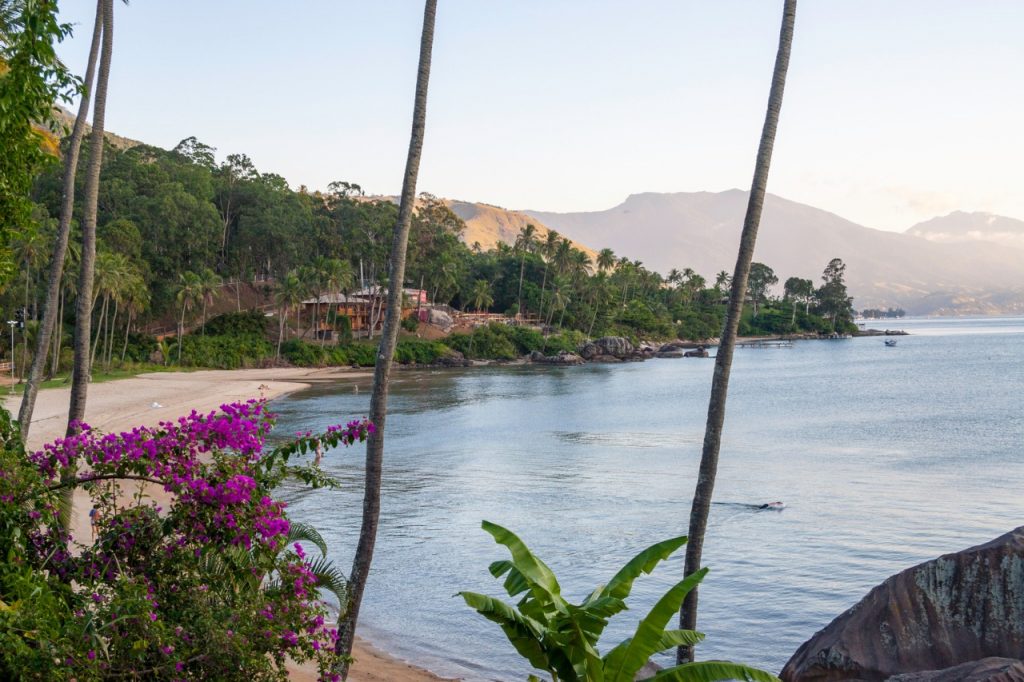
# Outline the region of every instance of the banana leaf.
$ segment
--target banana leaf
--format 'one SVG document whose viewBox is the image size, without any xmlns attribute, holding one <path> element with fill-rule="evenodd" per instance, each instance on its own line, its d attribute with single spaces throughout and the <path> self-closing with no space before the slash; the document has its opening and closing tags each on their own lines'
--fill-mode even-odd
<svg viewBox="0 0 1024 682">
<path fill-rule="evenodd" d="M 653 678 L 647 678 L 651 682 L 720 682 L 732 680 L 738 680 L 742 682 L 781 682 L 776 676 L 761 670 L 744 665 L 723 661 L 705 661 L 684 664 L 660 671 Z"/>
<path fill-rule="evenodd" d="M 466 604 L 488 619 L 498 624 L 518 653 L 528 660 L 534 668 L 551 671 L 551 663 L 547 652 L 541 640 L 544 626 L 521 614 L 504 602 L 482 594 L 469 592 L 458 592 Z"/>
<path fill-rule="evenodd" d="M 669 621 L 678 611 L 687 594 L 702 581 L 708 570 L 704 568 L 688 576 L 671 588 L 639 623 L 633 637 L 623 641 L 609 652 L 604 659 L 606 675 L 609 682 L 632 682 L 636 674 L 653 654 L 663 650 L 661 644 L 665 634 L 665 627 Z"/>
<path fill-rule="evenodd" d="M 529 585 L 531 594 L 545 607 L 550 606 L 559 611 L 565 611 L 565 602 L 560 593 L 560 587 L 554 574 L 546 564 L 534 555 L 514 533 L 498 525 L 484 520 L 481 527 L 493 536 L 497 543 L 505 546 L 510 551 L 514 567 Z"/>
<path fill-rule="evenodd" d="M 609 596 L 624 600 L 630 593 L 634 580 L 642 574 L 650 574 L 657 565 L 668 557 L 687 542 L 687 536 L 681 536 L 657 543 L 642 551 L 626 564 L 609 582 L 601 592 L 601 596 Z"/>
</svg>

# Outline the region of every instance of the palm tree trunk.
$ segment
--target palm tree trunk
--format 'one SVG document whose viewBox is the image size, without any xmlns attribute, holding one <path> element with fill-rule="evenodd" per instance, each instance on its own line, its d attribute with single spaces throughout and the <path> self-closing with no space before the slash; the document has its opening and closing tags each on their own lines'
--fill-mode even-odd
<svg viewBox="0 0 1024 682">
<path fill-rule="evenodd" d="M 106 318 L 107 305 L 109 300 L 108 296 L 104 296 L 103 303 L 100 310 L 100 314 L 96 326 L 97 330 L 95 339 L 91 343 L 91 347 L 90 368 L 95 362 L 97 351 L 101 344 Z"/>
<path fill-rule="evenodd" d="M 521 265 L 518 290 L 518 310 L 519 316 L 521 319 L 523 314 L 522 297 L 522 288 L 524 275 L 525 259 L 526 252 L 524 246 L 524 251 L 521 258 Z"/>
<path fill-rule="evenodd" d="M 51 379 L 59 370 L 60 354 L 62 349 L 63 329 L 63 321 L 66 297 L 65 291 L 62 286 L 59 295 L 59 307 L 57 312 L 56 329 L 54 335 L 54 346 L 53 357 L 50 374 Z M 29 404 L 24 425 L 27 430 L 31 420 L 31 415 L 34 405 L 34 401 Z M 29 385 L 26 386 L 26 396 L 31 384 L 32 378 L 30 373 Z M 22 410 L 25 410 L 25 403 L 23 397 L 23 403 Z M 19 422 L 22 417 L 21 412 L 19 415 Z M 34 389 L 37 393 L 38 385 Z"/>
<path fill-rule="evenodd" d="M 112 360 L 113 345 L 115 341 L 115 337 L 116 323 L 119 310 L 119 301 L 115 299 L 114 313 L 110 321 L 107 345 L 106 361 L 105 362 L 107 369 L 110 367 Z"/>
<path fill-rule="evenodd" d="M 425 5 L 412 128 L 398 220 L 395 228 L 391 252 L 387 311 L 376 362 L 369 417 L 377 429 L 367 438 L 366 473 L 361 530 L 349 582 L 350 594 L 348 608 L 339 626 L 340 634 L 336 650 L 346 659 L 350 656 L 361 602 L 372 560 L 380 511 L 380 498 L 384 445 L 384 439 L 390 372 L 401 320 L 402 286 L 404 280 L 407 245 L 425 129 L 427 95 L 437 0 L 426 0 Z M 343 679 L 347 679 L 348 663 L 343 663 L 340 670 Z"/>
<path fill-rule="evenodd" d="M 121 357 L 122 366 L 125 361 L 128 342 L 129 340 L 130 330 L 132 322 L 133 313 L 132 308 L 129 308 L 124 340 Z"/>
<path fill-rule="evenodd" d="M 106 98 L 112 52 L 113 24 L 113 0 L 103 0 L 102 20 L 102 45 L 97 82 L 88 172 L 86 180 L 82 225 L 83 237 L 81 255 L 81 263 L 76 310 L 75 355 L 69 410 L 68 434 L 73 432 L 71 425 L 84 419 L 87 392 L 90 373 L 90 350 L 92 306 L 96 251 L 96 228 L 99 184 L 103 153 Z"/>
<path fill-rule="evenodd" d="M 697 483 L 691 509 L 685 564 L 685 575 L 691 575 L 700 569 L 702 552 L 717 470 L 732 357 L 760 220 L 789 61 L 796 13 L 796 0 L 785 0 L 779 43 L 766 116 L 760 141 L 755 170 L 734 273 L 724 332 L 717 352 L 702 453 Z M 687 596 L 680 611 L 680 628 L 696 629 L 698 601 L 698 592 L 695 588 Z M 677 650 L 677 662 L 682 664 L 693 660 L 693 647 L 680 646 Z"/>
<path fill-rule="evenodd" d="M 280 359 L 281 348 L 283 339 L 287 309 L 279 309 L 278 313 L 279 321 L 279 336 L 277 344 L 276 358 Z"/>
<path fill-rule="evenodd" d="M 177 340 L 177 361 L 180 366 L 181 361 L 184 332 L 184 322 L 186 307 L 183 300 Z"/>
</svg>

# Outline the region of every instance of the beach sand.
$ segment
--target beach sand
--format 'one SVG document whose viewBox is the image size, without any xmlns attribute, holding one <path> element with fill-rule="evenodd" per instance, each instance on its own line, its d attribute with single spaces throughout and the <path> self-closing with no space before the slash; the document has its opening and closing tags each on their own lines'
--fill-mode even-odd
<svg viewBox="0 0 1024 682">
<path fill-rule="evenodd" d="M 260 397 L 271 399 L 317 384 L 372 380 L 372 371 L 341 368 L 316 369 L 277 368 L 244 370 L 211 370 L 191 372 L 157 372 L 93 385 L 89 388 L 85 422 L 104 432 L 128 430 L 138 425 L 154 425 L 160 421 L 171 420 L 192 411 L 209 412 L 226 403 Z M 375 682 L 385 680 L 397 682 L 424 682 L 444 679 L 379 651 L 358 638 L 352 654 L 356 660 L 348 679 L 357 682 Z M 70 387 L 45 389 L 39 392 L 29 435 L 28 448 L 35 449 L 64 435 L 70 395 Z M 72 518 L 73 537 L 88 538 L 91 534 L 88 519 L 89 499 L 86 493 L 79 491 L 75 494 Z M 309 666 L 291 665 L 292 680 L 312 681 L 317 679 L 315 668 Z M 144 493 L 162 505 L 170 502 L 164 490 L 149 485 Z M 10 396 L 5 401 L 5 407 L 16 416 L 21 396 Z"/>
</svg>

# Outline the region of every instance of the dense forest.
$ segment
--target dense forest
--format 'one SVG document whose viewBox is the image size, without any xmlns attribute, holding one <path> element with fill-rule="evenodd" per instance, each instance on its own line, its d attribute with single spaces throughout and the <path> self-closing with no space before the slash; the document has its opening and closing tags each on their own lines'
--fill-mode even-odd
<svg viewBox="0 0 1024 682">
<path fill-rule="evenodd" d="M 152 331 L 180 330 L 201 338 L 164 348 L 164 360 L 193 365 L 235 366 L 265 355 L 276 334 L 310 338 L 300 323 L 284 325 L 303 300 L 329 293 L 345 293 L 386 283 L 391 233 L 399 211 L 393 202 L 365 197 L 357 183 L 333 182 L 326 191 L 292 190 L 280 175 L 259 171 L 246 155 L 232 154 L 218 164 L 215 149 L 189 137 L 169 151 L 146 145 L 106 145 L 99 194 L 93 352 L 108 366 L 122 360 L 146 361 L 157 346 Z M 529 225 L 515 243 L 487 251 L 462 243 L 463 221 L 436 197 L 421 193 L 411 230 L 405 286 L 424 289 L 432 302 L 465 311 L 502 313 L 531 320 L 544 334 L 567 332 L 551 347 L 570 347 L 577 339 L 612 334 L 638 339 L 708 339 L 720 335 L 729 287 L 728 272 L 707 278 L 684 266 L 663 275 L 603 248 L 594 260 L 553 231 L 542 237 Z M 820 286 L 807 279 L 788 278 L 779 298 L 770 293 L 780 280 L 768 265 L 753 264 L 741 334 L 850 331 L 852 310 L 844 282 L 844 265 L 838 259 L 827 265 Z M 61 202 L 61 173 L 56 166 L 38 178 L 34 191 L 36 228 L 22 234 L 13 247 L 19 273 L 2 294 L 6 309 L 16 309 L 23 329 L 14 343 L 30 349 L 44 291 L 45 273 Z M 207 308 L 222 298 L 237 299 L 238 311 L 258 304 L 284 319 L 260 332 L 242 323 L 254 348 L 242 347 L 227 361 L 207 336 Z M 61 298 L 63 302 L 52 351 L 51 374 L 68 366 L 78 238 L 73 233 Z M 372 353 L 309 352 L 292 338 L 284 347 L 284 357 L 309 364 L 372 360 Z M 77 177 L 82 184 L 89 154 L 83 150 Z M 487 344 L 469 344 L 477 355 L 487 354 Z M 234 335 L 239 325 L 228 322 L 220 331 Z M 263 292 L 254 299 L 250 294 L 242 305 L 241 290 Z M 467 347 L 457 337 L 448 346 Z"/>
</svg>

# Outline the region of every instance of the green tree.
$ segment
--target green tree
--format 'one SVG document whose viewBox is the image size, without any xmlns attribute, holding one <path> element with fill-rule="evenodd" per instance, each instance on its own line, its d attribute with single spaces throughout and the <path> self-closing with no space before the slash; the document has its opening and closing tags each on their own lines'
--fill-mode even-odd
<svg viewBox="0 0 1024 682">
<path fill-rule="evenodd" d="M 175 298 L 178 304 L 180 311 L 177 340 L 177 362 L 181 364 L 182 350 L 184 343 L 186 314 L 203 300 L 203 282 L 201 277 L 193 272 L 187 271 L 179 275 L 177 291 Z"/>
<path fill-rule="evenodd" d="M 207 309 L 220 289 L 223 283 L 223 279 L 210 268 L 204 268 L 199 274 L 199 280 L 200 296 L 202 304 L 202 327 L 201 335 L 205 337 L 205 329 Z"/>
<path fill-rule="evenodd" d="M 304 285 L 296 273 L 293 270 L 278 280 L 274 290 L 274 300 L 277 308 L 279 331 L 276 357 L 280 358 L 281 349 L 287 317 L 290 311 L 300 306 L 305 294 Z M 295 333 L 298 334 L 298 328 Z"/>
<path fill-rule="evenodd" d="M 402 286 L 405 279 L 406 252 L 416 193 L 416 186 L 425 130 L 427 97 L 437 0 L 426 0 L 424 12 L 412 129 L 398 217 L 394 232 L 391 254 L 387 310 L 375 367 L 369 417 L 376 429 L 367 440 L 363 515 L 359 538 L 350 575 L 350 596 L 345 615 L 339 624 L 338 654 L 346 660 L 350 657 L 363 593 L 371 564 L 379 520 L 384 438 L 390 373 L 400 328 Z M 346 662 L 341 669 L 342 677 L 347 680 L 348 666 Z"/>
<path fill-rule="evenodd" d="M 824 269 L 822 276 L 823 283 L 816 293 L 819 311 L 831 321 L 834 330 L 840 331 L 852 324 L 853 311 L 852 300 L 848 295 L 845 283 L 845 275 L 846 265 L 840 258 L 833 258 Z"/>
<path fill-rule="evenodd" d="M 536 235 L 536 227 L 532 224 L 527 224 L 521 230 L 516 241 L 516 248 L 521 252 L 518 295 L 518 313 L 521 318 L 523 314 L 522 293 L 523 279 L 527 254 L 533 251 L 535 245 Z"/>
<path fill-rule="evenodd" d="M 796 315 L 796 307 L 799 302 L 805 304 L 805 313 L 809 311 L 809 305 L 814 295 L 814 283 L 810 280 L 797 277 L 789 277 L 784 284 L 784 298 L 791 302 L 792 314 L 791 323 L 795 323 Z"/>
<path fill-rule="evenodd" d="M 746 295 L 751 299 L 753 306 L 753 316 L 756 317 L 758 313 L 758 305 L 765 300 L 768 289 L 778 283 L 778 278 L 770 267 L 762 263 L 754 262 L 750 264 L 750 271 L 748 277 Z"/>
<path fill-rule="evenodd" d="M 732 358 L 765 194 L 791 50 L 797 0 L 785 0 L 779 42 L 765 120 L 760 141 L 753 180 L 742 232 L 724 329 L 716 357 L 704 440 L 697 482 L 691 508 L 685 569 L 686 576 L 698 574 L 701 569 L 701 556 L 717 471 Z M 680 610 L 680 628 L 696 629 L 699 590 L 694 589 L 687 596 Z M 693 661 L 693 646 L 680 645 L 677 650 L 677 662 L 684 663 Z"/>
<path fill-rule="evenodd" d="M 480 279 L 475 281 L 472 292 L 471 297 L 472 304 L 478 313 L 484 312 L 484 309 L 488 308 L 493 304 L 494 300 L 491 294 L 491 286 L 489 282 L 485 280 Z"/>
</svg>

